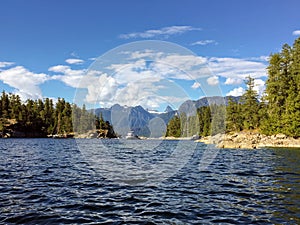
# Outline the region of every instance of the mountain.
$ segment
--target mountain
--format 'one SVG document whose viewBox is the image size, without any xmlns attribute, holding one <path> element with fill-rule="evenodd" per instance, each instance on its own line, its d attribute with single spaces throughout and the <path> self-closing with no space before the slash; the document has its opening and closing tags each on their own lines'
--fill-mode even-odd
<svg viewBox="0 0 300 225">
<path fill-rule="evenodd" d="M 198 100 L 188 100 L 181 104 L 178 110 L 180 114 L 181 113 L 184 113 L 189 116 L 195 115 L 197 109 L 204 106 L 215 105 L 228 105 L 228 104 L 230 97 L 233 101 L 238 102 L 240 98 L 241 97 L 228 96 L 224 97 L 218 96 L 215 96 L 211 97 L 205 97 Z"/>
<path fill-rule="evenodd" d="M 98 116 L 102 115 L 103 119 L 109 121 L 113 126 L 116 133 L 124 137 L 132 129 L 137 135 L 142 136 L 150 136 L 151 133 L 148 127 L 149 121 L 154 118 L 160 114 L 152 114 L 147 111 L 141 106 L 130 107 L 124 106 L 120 106 L 119 104 L 115 104 L 110 108 L 99 108 L 94 110 L 94 113 Z"/>
<path fill-rule="evenodd" d="M 174 111 L 171 106 L 168 105 L 165 110 L 164 112 L 166 113 Z"/>
<path fill-rule="evenodd" d="M 159 137 L 165 135 L 166 127 L 169 121 L 177 112 L 184 113 L 189 116 L 195 115 L 197 108 L 204 106 L 208 106 L 214 104 L 220 105 L 223 104 L 227 105 L 230 97 L 223 97 L 217 96 L 215 97 L 208 97 L 202 98 L 198 100 L 188 100 L 181 104 L 178 111 L 173 109 L 169 106 L 166 107 L 165 111 L 161 113 L 153 111 L 149 111 L 145 110 L 142 106 L 137 106 L 133 107 L 123 106 L 116 104 L 109 108 L 98 108 L 93 111 L 98 116 L 102 115 L 103 119 L 110 122 L 113 125 L 115 132 L 123 137 L 125 137 L 129 130 L 133 130 L 136 134 L 140 136 L 153 137 Z M 232 97 L 234 101 L 238 101 L 240 97 Z"/>
</svg>

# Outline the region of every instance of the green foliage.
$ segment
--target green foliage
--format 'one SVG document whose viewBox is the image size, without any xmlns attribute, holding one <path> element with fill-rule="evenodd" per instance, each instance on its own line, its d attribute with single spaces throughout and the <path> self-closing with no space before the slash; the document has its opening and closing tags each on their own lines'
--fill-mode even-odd
<svg viewBox="0 0 300 225">
<path fill-rule="evenodd" d="M 175 115 L 169 122 L 167 127 L 166 136 L 176 137 L 180 137 L 181 135 L 181 124 L 179 116 Z"/>
<path fill-rule="evenodd" d="M 283 133 L 289 136 L 296 137 L 300 137 L 300 95 L 299 97 L 300 89 L 300 38 L 295 40 L 293 47 L 291 47 L 287 44 L 283 45 L 281 52 L 270 56 L 270 64 L 268 68 L 268 79 L 266 83 L 266 115 L 262 122 L 261 129 L 264 134 L 272 134 Z"/>
<path fill-rule="evenodd" d="M 59 98 L 54 106 L 53 100 L 48 98 L 44 100 L 39 99 L 34 101 L 34 100 L 29 99 L 25 102 L 21 102 L 20 96 L 13 94 L 7 94 L 3 91 L 0 97 L 0 132 L 3 133 L 7 131 L 7 129 L 13 130 L 17 130 L 26 134 L 26 133 L 37 134 L 34 136 L 46 136 L 50 134 L 55 134 L 66 135 L 74 132 L 74 128 L 79 128 L 80 133 L 83 133 L 96 128 L 95 123 L 97 119 L 93 113 L 86 110 L 84 105 L 82 109 L 73 104 L 66 102 L 63 98 Z M 98 120 L 102 127 L 105 128 L 109 127 L 112 133 L 114 131 L 108 122 L 103 121 L 102 117 Z"/>
<path fill-rule="evenodd" d="M 202 136 L 207 136 L 211 135 L 211 124 L 212 118 L 211 111 L 210 107 L 206 106 L 202 107 L 201 106 L 198 110 L 199 124 L 199 135 Z"/>
<path fill-rule="evenodd" d="M 231 98 L 229 98 L 226 114 L 227 115 L 226 122 L 226 130 L 227 132 L 232 131 L 238 132 L 242 130 L 243 128 L 243 119 L 241 111 L 242 106 L 241 105 L 241 104 L 235 101 Z"/>
<path fill-rule="evenodd" d="M 243 122 L 243 127 L 241 128 L 248 130 L 252 130 L 258 128 L 259 123 L 259 119 L 258 115 L 259 107 L 258 97 L 257 93 L 254 89 L 254 79 L 249 76 L 246 80 L 245 82 L 247 86 L 247 89 L 240 99 L 241 104 L 240 107 L 241 111 L 240 111 Z"/>
<path fill-rule="evenodd" d="M 259 129 L 263 134 L 271 135 L 281 133 L 294 137 L 300 137 L 300 38 L 297 38 L 292 47 L 286 44 L 282 48 L 281 52 L 270 55 L 268 70 L 268 78 L 266 82 L 266 89 L 264 97 L 260 101 L 254 87 L 254 79 L 250 77 L 246 78 L 247 89 L 241 97 L 239 103 L 230 98 L 226 110 L 226 132 L 234 131 L 249 130 Z M 193 124 L 198 127 L 199 135 L 203 136 L 214 135 L 218 133 L 223 133 L 225 125 L 224 123 L 225 107 L 212 105 L 209 107 L 202 107 L 197 110 L 197 119 L 191 118 L 182 117 L 181 129 L 183 130 L 182 136 L 187 136 L 192 134 L 187 131 L 195 129 L 188 129 L 187 124 Z M 174 136 L 179 134 L 178 118 L 173 118 L 168 125 L 167 136 Z M 174 125 L 177 120 L 177 126 Z M 186 124 L 184 121 L 188 121 Z"/>
</svg>

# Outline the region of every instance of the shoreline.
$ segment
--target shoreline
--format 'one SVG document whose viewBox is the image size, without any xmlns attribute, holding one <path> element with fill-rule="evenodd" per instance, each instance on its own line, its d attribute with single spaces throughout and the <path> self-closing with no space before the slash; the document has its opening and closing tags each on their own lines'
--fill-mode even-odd
<svg viewBox="0 0 300 225">
<path fill-rule="evenodd" d="M 249 149 L 259 149 L 268 147 L 271 148 L 300 148 L 300 138 L 295 138 L 289 137 L 283 134 L 278 134 L 269 136 L 255 132 L 245 131 L 237 132 L 225 134 L 220 134 L 213 136 L 204 137 L 196 141 L 201 142 L 207 144 L 215 144 L 219 148 L 230 149 L 228 148 Z"/>
</svg>

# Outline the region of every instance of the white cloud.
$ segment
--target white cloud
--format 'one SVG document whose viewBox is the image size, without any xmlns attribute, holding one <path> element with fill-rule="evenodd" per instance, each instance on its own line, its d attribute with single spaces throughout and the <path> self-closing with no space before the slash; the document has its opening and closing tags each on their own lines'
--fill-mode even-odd
<svg viewBox="0 0 300 225">
<path fill-rule="evenodd" d="M 210 69 L 211 69 L 213 73 L 219 76 L 227 78 L 231 77 L 232 78 L 237 78 L 244 79 L 248 76 L 250 76 L 254 78 L 266 77 L 267 73 L 266 69 L 267 65 L 266 64 L 262 62 L 258 62 L 246 59 L 234 58 L 218 58 L 214 57 L 209 59 L 208 65 Z"/>
<path fill-rule="evenodd" d="M 70 68 L 72 67 L 63 65 L 56 65 L 58 66 L 53 66 L 48 69 L 48 71 L 54 72 L 57 73 L 61 73 L 68 76 L 81 76 L 85 75 L 86 71 L 87 70 L 75 70 Z"/>
<path fill-rule="evenodd" d="M 198 82 L 194 82 L 192 86 L 191 87 L 191 88 L 196 89 L 200 88 L 201 86 L 202 85 Z"/>
<path fill-rule="evenodd" d="M 265 90 L 265 81 L 264 81 L 261 79 L 254 79 L 254 88 L 253 88 L 257 93 L 260 96 L 262 96 Z M 225 95 L 230 96 L 240 96 L 244 94 L 245 93 L 245 89 L 243 87 L 239 87 L 237 88 L 236 88 L 232 90 L 228 93 Z"/>
<path fill-rule="evenodd" d="M 114 97 L 117 91 L 118 85 L 117 81 L 112 77 L 107 75 L 108 74 L 101 74 L 100 76 L 96 78 L 93 76 L 89 76 L 85 77 L 87 87 L 88 91 L 88 93 L 85 100 L 90 103 L 94 103 L 101 102 L 104 107 L 108 106 L 106 102 L 111 102 L 111 101 Z"/>
<path fill-rule="evenodd" d="M 171 35 L 180 34 L 191 31 L 196 30 L 201 30 L 201 28 L 195 28 L 191 26 L 171 26 L 167 27 L 164 27 L 160 29 L 156 29 L 148 30 L 142 32 L 138 32 L 125 34 L 121 34 L 119 37 L 123 39 L 138 38 L 151 38 L 164 35 L 162 36 L 168 37 Z"/>
<path fill-rule="evenodd" d="M 261 79 L 255 79 L 254 82 L 254 88 L 252 88 L 256 91 L 259 96 L 262 96 L 265 90 L 265 81 L 264 81 Z"/>
<path fill-rule="evenodd" d="M 59 80 L 74 88 L 84 89 L 85 94 L 82 100 L 92 103 L 100 103 L 102 107 L 108 107 L 116 103 L 123 105 L 141 105 L 152 109 L 156 108 L 161 104 L 167 102 L 172 105 L 178 104 L 189 98 L 187 90 L 181 86 L 181 81 L 194 81 L 190 88 L 195 89 L 201 87 L 206 94 L 211 93 L 209 90 L 217 88 L 220 82 L 218 78 L 226 78 L 225 84 L 241 84 L 243 79 L 250 75 L 258 80 L 256 88 L 262 93 L 263 81 L 261 78 L 266 76 L 266 65 L 262 62 L 249 59 L 229 58 L 210 58 L 189 54 L 179 54 L 170 52 L 166 53 L 147 49 L 140 51 L 128 51 L 120 52 L 117 58 L 113 59 L 97 71 L 79 70 L 75 70 L 66 65 L 58 65 L 50 67 L 48 70 L 54 73 L 52 79 Z M 244 88 L 237 88 L 228 93 L 231 95 L 240 95 L 244 92 Z"/>
<path fill-rule="evenodd" d="M 230 78 L 235 78 L 239 82 L 243 79 L 250 75 L 250 76 L 255 78 L 266 77 L 267 75 L 266 69 L 267 65 L 266 64 L 267 56 L 258 57 L 254 59 L 232 58 L 221 58 L 213 57 L 211 58 L 194 55 L 166 54 L 159 52 L 154 52 L 150 50 L 141 51 L 131 52 L 131 56 L 129 52 L 126 53 L 130 59 L 127 64 L 114 64 L 115 68 L 121 69 L 122 68 L 129 67 L 133 64 L 130 60 L 137 61 L 143 58 L 149 58 L 153 59 L 152 66 L 159 72 L 163 74 L 168 74 L 169 77 L 172 73 L 173 78 L 190 80 L 192 79 L 196 79 L 214 74 L 221 77 Z M 187 76 L 187 74 L 184 75 L 185 70 L 189 72 L 190 77 Z M 173 70 L 177 70 L 176 74 Z M 182 73 L 178 73 L 179 69 Z"/>
<path fill-rule="evenodd" d="M 247 60 L 253 61 L 257 61 L 268 62 L 270 58 L 269 56 L 262 55 L 264 56 L 255 57 L 251 57 L 246 59 Z"/>
<path fill-rule="evenodd" d="M 144 106 L 146 105 L 150 108 L 154 108 L 155 105 L 159 104 L 159 100 L 148 99 L 148 96 L 152 96 L 159 91 L 167 88 L 163 80 L 186 81 L 194 81 L 190 88 L 196 89 L 201 86 L 205 92 L 214 92 L 207 86 L 216 86 L 220 83 L 219 78 L 222 77 L 226 78 L 225 84 L 241 84 L 247 76 L 255 74 L 256 79 L 266 76 L 266 66 L 264 63 L 255 61 L 248 59 L 226 58 L 209 58 L 193 55 L 185 55 L 170 53 L 156 52 L 152 50 L 146 49 L 142 51 L 124 52 L 119 53 L 125 55 L 125 60 L 121 60 L 121 63 L 115 62 L 104 68 L 110 70 L 109 74 L 113 74 L 114 84 L 113 93 L 106 93 L 105 96 L 112 96 L 109 98 L 101 99 L 101 105 L 108 105 L 114 103 L 122 103 L 128 105 L 140 104 Z M 100 90 L 95 87 L 94 88 L 94 93 L 89 96 L 89 100 L 97 100 L 96 92 Z M 239 88 L 232 91 L 231 94 L 236 95 L 242 94 L 244 89 Z M 170 93 L 174 94 L 174 90 L 170 90 L 164 99 L 175 100 L 170 98 Z M 185 96 L 180 96 L 175 98 L 183 100 Z M 178 92 L 182 91 L 182 87 L 178 84 L 181 90 L 177 89 Z M 152 85 L 156 82 L 161 85 Z M 93 85 L 99 85 L 96 81 Z"/>
<path fill-rule="evenodd" d="M 202 46 L 210 44 L 216 44 L 214 45 L 219 44 L 214 40 L 200 40 L 198 41 L 197 41 L 191 44 L 192 45 L 201 45 Z"/>
<path fill-rule="evenodd" d="M 293 35 L 297 36 L 300 35 L 300 30 L 295 30 L 294 32 L 293 30 Z"/>
<path fill-rule="evenodd" d="M 242 83 L 244 81 L 242 79 L 238 78 L 228 77 L 230 78 L 227 78 L 224 84 L 229 85 L 237 85 Z"/>
<path fill-rule="evenodd" d="M 226 96 L 240 96 L 244 94 L 245 92 L 244 88 L 240 87 L 239 87 L 237 88 L 236 88 L 227 93 Z"/>
<path fill-rule="evenodd" d="M 62 65 L 56 65 L 58 66 L 53 66 L 48 69 L 48 70 L 52 72 L 59 73 L 59 75 L 54 75 L 50 78 L 54 80 L 59 80 L 63 82 L 67 85 L 74 88 L 87 88 L 90 84 L 95 82 L 97 83 L 98 76 L 103 73 L 96 71 L 88 71 L 84 69 L 82 70 L 76 70 L 72 69 L 68 66 Z"/>
<path fill-rule="evenodd" d="M 4 68 L 10 66 L 14 64 L 14 62 L 0 62 L 0 68 Z"/>
<path fill-rule="evenodd" d="M 50 79 L 46 74 L 42 73 L 34 73 L 28 70 L 22 66 L 18 66 L 2 71 L 0 71 L 0 79 L 3 83 L 7 84 L 15 89 L 16 94 L 19 94 L 23 101 L 29 98 L 31 99 L 35 99 L 42 98 L 42 92 L 39 86 L 41 84 L 45 82 Z"/>
<path fill-rule="evenodd" d="M 85 63 L 83 62 L 85 61 L 81 59 L 71 58 L 70 59 L 66 59 L 65 62 L 69 64 L 73 64 L 71 65 L 75 64 L 76 65 Z"/>
<path fill-rule="evenodd" d="M 219 80 L 218 76 L 214 76 L 207 78 L 207 83 L 212 86 L 218 85 L 219 84 Z"/>
<path fill-rule="evenodd" d="M 61 65 L 55 65 L 57 66 L 53 66 L 48 69 L 48 71 L 59 73 L 64 73 L 71 68 L 69 66 Z"/>
</svg>

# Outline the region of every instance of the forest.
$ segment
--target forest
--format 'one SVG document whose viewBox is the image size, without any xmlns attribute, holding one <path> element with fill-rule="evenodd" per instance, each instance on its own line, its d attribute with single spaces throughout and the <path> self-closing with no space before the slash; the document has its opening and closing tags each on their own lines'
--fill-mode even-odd
<svg viewBox="0 0 300 225">
<path fill-rule="evenodd" d="M 19 95 L 9 93 L 9 94 L 3 91 L 0 97 L 0 136 L 5 137 L 45 137 L 54 135 L 60 137 L 72 137 L 75 132 L 79 134 L 89 132 L 87 131 L 98 129 L 96 130 L 103 129 L 112 130 L 112 127 L 108 121 L 104 121 L 101 115 L 97 117 L 91 112 L 87 110 L 84 105 L 80 108 L 74 104 L 67 102 L 62 98 L 58 98 L 55 104 L 54 104 L 53 100 L 48 98 L 35 100 L 28 99 L 26 102 L 22 102 Z"/>
<path fill-rule="evenodd" d="M 267 69 L 268 77 L 266 81 L 266 87 L 265 92 L 260 98 L 254 88 L 254 78 L 248 76 L 245 81 L 247 88 L 245 92 L 241 97 L 239 101 L 229 101 L 227 105 L 211 105 L 206 107 L 202 107 L 197 110 L 197 114 L 188 118 L 184 113 L 173 117 L 169 122 L 167 128 L 166 136 L 174 136 L 174 137 L 198 135 L 203 136 L 215 135 L 216 133 L 229 132 L 237 132 L 247 130 L 255 130 L 263 134 L 272 135 L 281 133 L 294 138 L 300 137 L 300 37 L 294 41 L 293 47 L 286 44 L 283 45 L 281 51 L 270 55 L 269 62 Z"/>
</svg>

